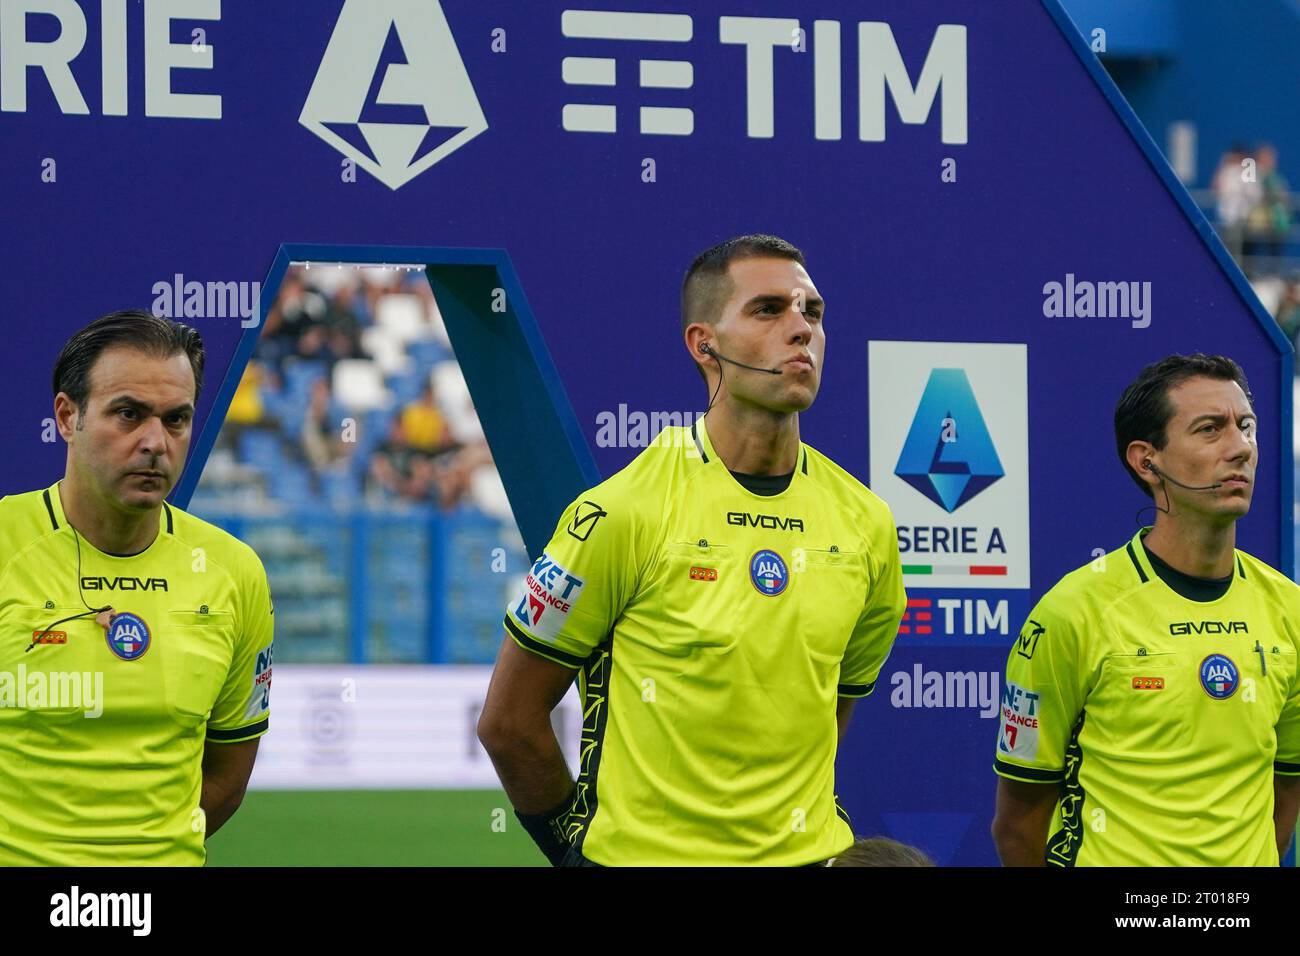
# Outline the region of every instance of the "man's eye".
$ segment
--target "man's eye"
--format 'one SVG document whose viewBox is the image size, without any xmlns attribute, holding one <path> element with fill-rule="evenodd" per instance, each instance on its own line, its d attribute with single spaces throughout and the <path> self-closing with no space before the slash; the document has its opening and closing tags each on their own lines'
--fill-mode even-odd
<svg viewBox="0 0 1300 956">
<path fill-rule="evenodd" d="M 132 419 L 137 415 L 134 409 L 127 408 L 123 408 L 118 410 L 117 414 L 123 418 Z"/>
</svg>

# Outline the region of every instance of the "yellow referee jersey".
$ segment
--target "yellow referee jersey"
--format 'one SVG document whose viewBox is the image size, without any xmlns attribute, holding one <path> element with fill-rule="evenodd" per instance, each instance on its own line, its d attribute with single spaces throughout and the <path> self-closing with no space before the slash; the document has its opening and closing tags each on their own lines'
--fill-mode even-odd
<svg viewBox="0 0 1300 956">
<path fill-rule="evenodd" d="M 668 428 L 627 467 L 574 501 L 562 514 L 551 541 L 526 576 L 505 615 L 505 629 L 522 648 L 578 670 L 585 715 L 578 789 L 564 829 L 583 856 L 602 865 L 802 865 L 832 857 L 853 843 L 853 833 L 834 796 L 837 696 L 862 697 L 870 693 L 894 640 L 905 602 L 894 523 L 886 505 L 848 473 L 805 444 L 786 491 L 768 497 L 747 491 L 717 458 L 702 420 L 690 428 Z"/>
<path fill-rule="evenodd" d="M 1231 584 L 1219 600 L 1200 602 L 1181 596 L 1155 573 L 1142 543 L 1145 527 L 1125 546 L 1066 576 L 1038 602 L 1009 655 L 994 769 L 1010 779 L 1060 785 L 1060 798 L 1044 855 L 1054 865 L 1277 866 L 1273 820 L 1273 774 L 1300 775 L 1300 683 L 1297 666 L 1300 637 L 1300 586 L 1251 556 L 1237 550 Z"/>
<path fill-rule="evenodd" d="M 262 564 L 251 548 L 201 520 L 164 504 L 158 535 L 146 551 L 126 558 L 98 551 L 71 529 L 63 514 L 58 486 L 0 499 L 0 803 L 0 865 L 201 865 L 205 860 L 204 823 L 200 807 L 201 761 L 206 740 L 237 743 L 267 731 L 272 660 L 273 609 Z M 86 608 L 112 605 L 116 613 L 108 630 L 89 615 L 49 626 Z"/>
</svg>

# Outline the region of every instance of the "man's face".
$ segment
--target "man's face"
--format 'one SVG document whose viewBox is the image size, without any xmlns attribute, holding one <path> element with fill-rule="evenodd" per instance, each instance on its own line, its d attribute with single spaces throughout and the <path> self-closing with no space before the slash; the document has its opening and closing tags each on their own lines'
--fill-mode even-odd
<svg viewBox="0 0 1300 956">
<path fill-rule="evenodd" d="M 1190 492 L 1167 481 L 1164 486 L 1179 511 L 1199 513 L 1207 517 L 1240 518 L 1248 512 L 1252 498 L 1258 454 L 1255 413 L 1237 382 L 1197 376 L 1168 391 L 1168 398 L 1174 412 L 1166 428 L 1166 445 L 1158 454 L 1157 467 L 1185 484 L 1200 486 L 1221 483 L 1219 489 Z M 1164 493 L 1156 489 L 1157 502 Z"/>
<path fill-rule="evenodd" d="M 825 350 L 825 334 L 822 322 L 824 303 L 805 269 L 795 261 L 777 258 L 749 258 L 730 263 L 729 276 L 735 288 L 714 328 L 715 350 L 737 361 L 761 368 L 780 368 L 780 376 L 724 364 L 723 374 L 729 394 L 739 401 L 784 414 L 805 410 L 811 405 L 819 389 Z"/>
<path fill-rule="evenodd" d="M 181 352 L 163 359 L 126 346 L 113 346 L 101 352 L 89 374 L 89 392 L 84 408 L 74 411 L 64 395 L 65 411 L 60 412 L 60 428 L 70 448 L 72 462 L 80 479 L 102 504 L 122 510 L 148 510 L 158 507 L 179 478 L 189 446 L 194 408 L 195 381 L 188 357 Z"/>
</svg>

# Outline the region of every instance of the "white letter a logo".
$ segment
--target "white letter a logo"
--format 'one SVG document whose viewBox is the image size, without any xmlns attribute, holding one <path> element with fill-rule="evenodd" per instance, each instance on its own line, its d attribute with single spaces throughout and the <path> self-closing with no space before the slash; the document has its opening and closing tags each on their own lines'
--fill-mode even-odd
<svg viewBox="0 0 1300 956">
<path fill-rule="evenodd" d="M 392 189 L 398 189 L 489 127 L 438 0 L 346 0 L 303 108 L 299 122 Z"/>
</svg>

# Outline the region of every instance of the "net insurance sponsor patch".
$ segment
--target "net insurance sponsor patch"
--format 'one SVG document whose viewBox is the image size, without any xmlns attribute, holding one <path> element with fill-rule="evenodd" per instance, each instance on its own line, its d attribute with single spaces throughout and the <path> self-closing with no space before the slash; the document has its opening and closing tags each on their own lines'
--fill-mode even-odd
<svg viewBox="0 0 1300 956">
<path fill-rule="evenodd" d="M 1008 681 L 1004 688 L 1001 712 L 1002 722 L 999 738 L 999 753 L 1030 761 L 1036 758 L 1039 730 L 1039 694 Z"/>
<path fill-rule="evenodd" d="M 524 579 L 522 587 L 513 606 L 513 615 L 532 635 L 541 639 L 555 639 L 563 627 L 585 584 L 584 580 L 570 573 L 544 552 L 536 561 Z"/>
</svg>

